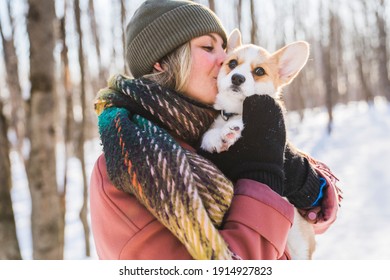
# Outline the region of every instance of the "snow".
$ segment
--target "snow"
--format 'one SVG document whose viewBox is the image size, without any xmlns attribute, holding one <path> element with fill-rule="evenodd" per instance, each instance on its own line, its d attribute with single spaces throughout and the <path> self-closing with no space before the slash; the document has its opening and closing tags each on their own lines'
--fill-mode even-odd
<svg viewBox="0 0 390 280">
<path fill-rule="evenodd" d="M 348 106 L 339 105 L 335 108 L 334 117 L 333 133 L 329 136 L 326 132 L 327 114 L 325 110 L 308 112 L 305 116 L 304 123 L 296 129 L 290 132 L 290 138 L 297 146 L 328 165 L 339 179 L 344 198 L 335 224 L 324 234 L 317 237 L 317 249 L 314 256 L 315 259 L 351 260 L 367 260 L 390 259 L 390 207 L 388 201 L 390 197 L 390 173 L 385 171 L 390 165 L 390 107 L 381 99 L 377 99 L 373 105 L 369 106 L 364 102 L 349 103 Z M 294 127 L 294 117 L 289 116 L 290 125 Z"/>
<path fill-rule="evenodd" d="M 334 109 L 334 118 L 333 131 L 331 135 L 327 135 L 327 114 L 325 109 L 319 108 L 305 111 L 305 116 L 303 122 L 299 123 L 297 114 L 293 112 L 287 114 L 288 138 L 297 146 L 328 165 L 340 180 L 339 185 L 344 193 L 344 199 L 337 220 L 325 234 L 317 236 L 317 249 L 313 258 L 320 260 L 328 259 L 335 260 L 369 260 L 390 259 L 390 196 L 390 172 L 386 172 L 385 168 L 390 166 L 390 106 L 382 98 L 377 98 L 371 106 L 364 102 L 352 102 L 347 105 L 337 105 Z M 83 232 L 83 228 L 78 217 L 82 202 L 82 181 L 80 165 L 77 159 L 70 159 L 69 182 L 67 196 L 67 207 L 65 241 L 65 259 L 86 259 Z M 32 259 L 32 246 L 30 224 L 30 201 L 27 180 L 19 159 L 15 153 L 11 153 L 13 180 L 12 196 L 19 241 L 23 259 Z M 95 160 L 102 150 L 98 140 L 86 143 L 87 169 L 89 177 Z M 62 178 L 64 162 L 60 160 L 57 167 L 58 171 L 58 177 Z M 88 259 L 97 259 L 91 234 L 91 242 L 92 256 Z M 58 155 L 63 152 L 59 148 Z"/>
</svg>

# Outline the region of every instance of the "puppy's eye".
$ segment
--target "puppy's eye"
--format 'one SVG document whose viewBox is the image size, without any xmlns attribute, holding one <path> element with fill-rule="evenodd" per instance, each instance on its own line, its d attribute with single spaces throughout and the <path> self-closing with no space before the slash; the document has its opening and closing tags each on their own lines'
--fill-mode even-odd
<svg viewBox="0 0 390 280">
<path fill-rule="evenodd" d="M 233 59 L 229 61 L 228 65 L 230 69 L 235 69 L 233 68 L 237 67 L 238 63 L 237 60 Z"/>
<path fill-rule="evenodd" d="M 258 67 L 254 69 L 253 73 L 258 76 L 262 76 L 266 74 L 264 69 L 262 67 Z"/>
</svg>

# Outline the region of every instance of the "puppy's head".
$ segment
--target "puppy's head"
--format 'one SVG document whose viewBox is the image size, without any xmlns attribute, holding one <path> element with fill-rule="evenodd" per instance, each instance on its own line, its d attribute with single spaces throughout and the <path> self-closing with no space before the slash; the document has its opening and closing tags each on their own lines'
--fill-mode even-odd
<svg viewBox="0 0 390 280">
<path fill-rule="evenodd" d="M 220 99 L 229 98 L 236 101 L 242 101 L 248 96 L 255 94 L 267 94 L 275 98 L 280 89 L 284 86 L 288 84 L 295 78 L 306 63 L 309 55 L 309 46 L 306 42 L 302 41 L 295 42 L 288 45 L 271 54 L 263 48 L 251 44 L 242 46 L 241 35 L 238 29 L 234 29 L 229 37 L 227 47 L 227 57 L 219 73 L 218 80 L 218 86 L 219 92 L 217 96 L 217 104 Z"/>
</svg>

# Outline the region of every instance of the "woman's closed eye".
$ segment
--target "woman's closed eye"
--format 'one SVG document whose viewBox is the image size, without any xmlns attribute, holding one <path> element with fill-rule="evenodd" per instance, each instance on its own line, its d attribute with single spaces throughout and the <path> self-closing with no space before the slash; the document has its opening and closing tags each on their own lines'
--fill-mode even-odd
<svg viewBox="0 0 390 280">
<path fill-rule="evenodd" d="M 214 49 L 214 47 L 212 46 L 203 46 L 202 48 L 208 52 L 212 52 Z"/>
</svg>

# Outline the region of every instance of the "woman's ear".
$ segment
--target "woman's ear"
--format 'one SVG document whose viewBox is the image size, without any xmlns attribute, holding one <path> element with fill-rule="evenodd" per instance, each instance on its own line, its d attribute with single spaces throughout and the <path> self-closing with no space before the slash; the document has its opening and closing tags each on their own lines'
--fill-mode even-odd
<svg viewBox="0 0 390 280">
<path fill-rule="evenodd" d="M 158 62 L 156 62 L 153 67 L 156 71 L 161 72 L 163 72 L 164 71 L 160 63 Z"/>
</svg>

